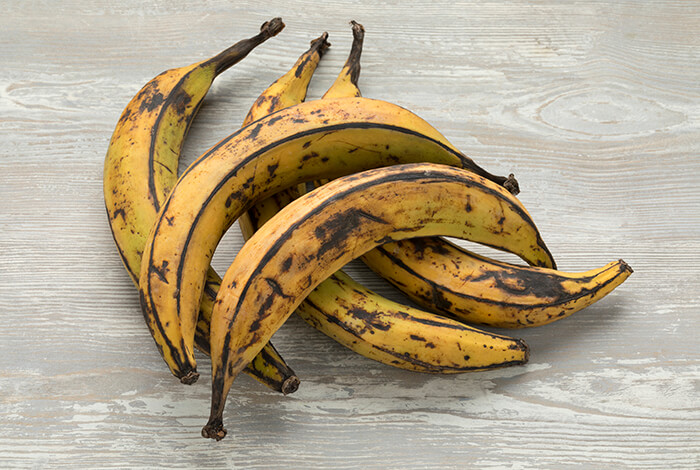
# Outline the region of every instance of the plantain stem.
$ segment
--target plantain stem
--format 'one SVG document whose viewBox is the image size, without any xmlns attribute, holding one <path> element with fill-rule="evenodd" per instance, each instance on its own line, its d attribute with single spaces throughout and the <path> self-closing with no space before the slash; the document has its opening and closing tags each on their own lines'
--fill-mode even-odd
<svg viewBox="0 0 700 470">
<path fill-rule="evenodd" d="M 365 31 L 363 26 L 355 21 L 353 20 L 349 23 L 352 25 L 353 41 L 349 55 L 345 65 L 345 67 L 349 72 L 351 83 L 357 87 L 361 68 L 360 63 L 362 51 Z"/>
<path fill-rule="evenodd" d="M 328 41 L 328 33 L 324 32 L 322 35 L 315 39 L 310 42 L 310 47 L 307 52 L 307 53 L 311 52 L 315 50 L 317 51 L 320 57 L 322 57 L 326 51 L 332 44 Z"/>
<path fill-rule="evenodd" d="M 232 66 L 244 58 L 256 47 L 272 37 L 277 35 L 285 26 L 281 18 L 275 18 L 264 23 L 261 27 L 260 33 L 250 38 L 238 42 L 205 62 L 205 64 L 215 64 L 215 75 L 218 75 Z"/>
</svg>

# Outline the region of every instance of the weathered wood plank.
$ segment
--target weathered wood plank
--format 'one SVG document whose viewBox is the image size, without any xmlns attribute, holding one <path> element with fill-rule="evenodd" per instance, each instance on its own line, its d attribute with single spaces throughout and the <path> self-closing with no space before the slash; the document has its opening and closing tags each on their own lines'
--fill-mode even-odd
<svg viewBox="0 0 700 470">
<path fill-rule="evenodd" d="M 700 8 L 695 2 L 432 2 L 268 2 L 263 6 L 253 2 L 64 2 L 8 2 L 0 22 L 0 308 L 0 463 L 5 468 L 272 468 L 573 468 L 696 469 L 700 467 L 699 348 L 700 310 L 700 157 Z M 208 411 L 210 384 L 206 374 L 192 387 L 181 386 L 166 371 L 141 318 L 137 295 L 115 251 L 102 202 L 102 165 L 109 138 L 122 108 L 145 82 L 164 69 L 199 60 L 248 35 L 275 14 L 283 16 L 288 28 L 216 81 L 185 144 L 183 166 L 238 126 L 256 95 L 283 72 L 319 33 L 328 29 L 332 45 L 311 84 L 309 98 L 320 97 L 340 69 L 350 46 L 349 19 L 359 20 L 367 28 L 361 85 L 364 95 L 389 100 L 416 111 L 477 161 L 500 173 L 515 172 L 522 186 L 521 196 L 563 269 L 574 271 L 588 269 L 622 257 L 636 272 L 620 289 L 587 310 L 550 326 L 514 332 L 532 346 L 531 363 L 524 367 L 450 377 L 427 376 L 396 370 L 350 353 L 294 317 L 275 335 L 275 344 L 303 380 L 299 392 L 283 398 L 243 376 L 235 383 L 226 417 L 232 437 L 217 444 L 198 437 Z M 370 288 L 400 301 L 404 298 L 362 266 L 352 262 L 348 270 Z M 226 236 L 213 262 L 223 273 L 243 242 L 235 229 Z M 210 362 L 199 355 L 202 372 Z"/>
</svg>

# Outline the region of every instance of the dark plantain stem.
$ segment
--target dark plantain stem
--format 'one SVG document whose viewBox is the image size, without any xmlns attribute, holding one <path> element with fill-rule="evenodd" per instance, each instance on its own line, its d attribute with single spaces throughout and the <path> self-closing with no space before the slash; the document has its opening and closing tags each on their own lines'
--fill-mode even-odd
<svg viewBox="0 0 700 470">
<path fill-rule="evenodd" d="M 353 20 L 349 23 L 352 25 L 353 41 L 349 55 L 347 60 L 345 66 L 349 73 L 351 82 L 356 86 L 359 79 L 360 71 L 360 62 L 363 45 L 364 35 L 365 31 L 363 26 L 355 21 Z"/>
<path fill-rule="evenodd" d="M 215 75 L 218 75 L 232 66 L 244 58 L 255 48 L 270 38 L 277 35 L 285 26 L 281 18 L 275 18 L 264 23 L 261 27 L 260 33 L 252 37 L 240 41 L 208 60 L 204 64 L 215 63 Z"/>
<path fill-rule="evenodd" d="M 291 376 L 283 383 L 281 391 L 285 395 L 293 393 L 297 391 L 301 382 L 297 376 Z"/>
<path fill-rule="evenodd" d="M 324 32 L 322 35 L 315 39 L 310 42 L 310 47 L 307 53 L 316 50 L 321 58 L 326 51 L 331 45 L 328 41 L 328 33 Z"/>
<path fill-rule="evenodd" d="M 461 156 L 463 168 L 473 172 L 497 184 L 502 186 L 512 194 L 517 195 L 520 191 L 518 182 L 512 173 L 507 177 L 494 175 L 484 169 L 478 165 L 470 158 L 462 154 Z"/>
</svg>

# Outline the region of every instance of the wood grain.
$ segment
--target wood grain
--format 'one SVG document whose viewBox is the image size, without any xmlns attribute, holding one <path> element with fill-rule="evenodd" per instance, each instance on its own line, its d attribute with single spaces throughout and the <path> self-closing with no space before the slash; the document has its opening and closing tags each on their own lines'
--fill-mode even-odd
<svg viewBox="0 0 700 470">
<path fill-rule="evenodd" d="M 700 5 L 686 1 L 496 2 L 279 2 L 65 1 L 7 2 L 0 23 L 0 308 L 0 461 L 2 468 L 479 468 L 484 469 L 563 468 L 700 469 L 700 315 L 700 34 Z M 460 148 L 496 173 L 516 172 L 523 191 L 521 195 L 563 271 L 585 270 L 622 257 L 636 270 L 632 278 L 603 301 L 557 324 L 515 332 L 533 348 L 528 366 L 484 373 L 442 377 L 398 371 L 351 353 L 293 317 L 273 339 L 303 381 L 298 393 L 282 398 L 246 377 L 238 380 L 226 410 L 231 438 L 215 444 L 198 436 L 208 412 L 209 380 L 205 376 L 193 387 L 182 386 L 168 374 L 142 321 L 135 290 L 122 266 L 111 238 L 102 201 L 102 164 L 110 136 L 122 108 L 145 82 L 164 69 L 197 61 L 256 31 L 262 21 L 280 15 L 288 27 L 215 82 L 185 145 L 183 165 L 238 127 L 255 96 L 289 67 L 311 39 L 327 29 L 332 46 L 317 71 L 308 95 L 319 98 L 341 67 L 350 46 L 349 19 L 360 21 L 367 29 L 361 85 L 364 95 L 394 101 L 426 118 Z M 233 229 L 216 253 L 214 265 L 223 273 L 243 241 Z M 395 299 L 406 301 L 362 266 L 352 262 L 348 270 L 369 287 Z"/>
</svg>

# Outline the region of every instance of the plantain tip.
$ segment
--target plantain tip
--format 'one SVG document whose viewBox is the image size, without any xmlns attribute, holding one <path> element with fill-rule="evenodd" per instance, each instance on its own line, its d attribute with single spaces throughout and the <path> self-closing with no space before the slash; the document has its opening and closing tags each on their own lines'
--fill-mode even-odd
<svg viewBox="0 0 700 470">
<path fill-rule="evenodd" d="M 328 41 L 328 33 L 324 32 L 322 35 L 315 39 L 310 42 L 311 49 L 316 48 L 321 57 L 332 44 Z"/>
<path fill-rule="evenodd" d="M 200 374 L 195 371 L 197 370 L 191 370 L 182 376 L 180 378 L 181 383 L 188 385 L 194 384 L 198 379 Z"/>
<path fill-rule="evenodd" d="M 634 271 L 629 264 L 627 264 L 624 260 L 620 259 L 619 260 L 621 272 L 628 271 L 630 274 L 634 272 Z"/>
<path fill-rule="evenodd" d="M 262 24 L 260 30 L 263 33 L 265 33 L 271 37 L 275 36 L 284 29 L 285 25 L 280 17 L 276 17 Z"/>
<path fill-rule="evenodd" d="M 514 174 L 510 173 L 503 183 L 504 188 L 514 195 L 518 195 L 520 192 L 519 184 L 514 175 Z"/>
<path fill-rule="evenodd" d="M 353 35 L 355 36 L 364 35 L 365 30 L 362 24 L 359 23 L 354 20 L 350 20 L 350 24 L 352 27 Z"/>
<path fill-rule="evenodd" d="M 293 375 L 284 381 L 282 385 L 281 392 L 285 395 L 293 393 L 297 391 L 301 382 L 297 376 Z"/>
<path fill-rule="evenodd" d="M 527 343 L 522 339 L 518 339 L 519 344 L 524 354 L 523 355 L 522 364 L 525 364 L 529 362 L 530 354 L 530 349 Z"/>
<path fill-rule="evenodd" d="M 218 441 L 222 440 L 227 434 L 227 430 L 223 426 L 223 424 L 220 418 L 216 418 L 218 419 L 211 420 L 203 427 L 201 433 L 204 438 L 209 438 Z"/>
</svg>

